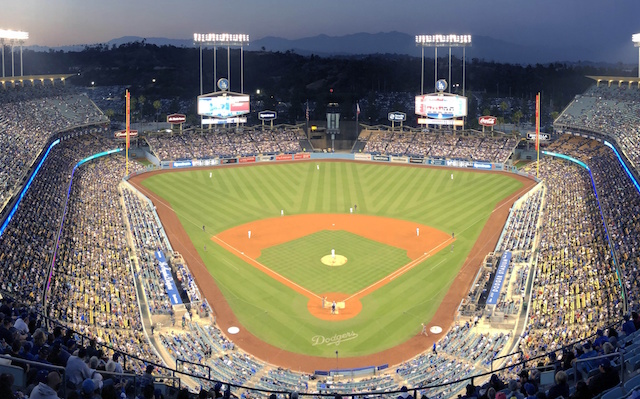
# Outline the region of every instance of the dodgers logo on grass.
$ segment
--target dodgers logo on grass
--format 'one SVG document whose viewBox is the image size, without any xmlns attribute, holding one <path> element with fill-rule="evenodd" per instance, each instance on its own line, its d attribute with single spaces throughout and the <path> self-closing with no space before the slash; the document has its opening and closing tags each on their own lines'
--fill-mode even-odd
<svg viewBox="0 0 640 399">
<path fill-rule="evenodd" d="M 313 336 L 311 340 L 312 342 L 312 346 L 323 345 L 331 346 L 332 345 L 339 346 L 343 342 L 352 340 L 357 338 L 358 334 L 352 331 L 341 334 L 336 334 L 330 337 L 326 337 L 321 335 L 317 335 Z"/>
</svg>

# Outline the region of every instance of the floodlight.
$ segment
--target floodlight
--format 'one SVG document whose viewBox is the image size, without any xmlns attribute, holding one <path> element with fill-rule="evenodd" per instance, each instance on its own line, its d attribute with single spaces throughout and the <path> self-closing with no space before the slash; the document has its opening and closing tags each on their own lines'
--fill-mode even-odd
<svg viewBox="0 0 640 399">
<path fill-rule="evenodd" d="M 29 32 L 17 31 L 3 29 L 0 29 L 0 39 L 19 40 L 27 40 L 29 37 Z"/>
<path fill-rule="evenodd" d="M 248 45 L 249 41 L 249 34 L 210 33 L 194 33 L 194 42 L 198 44 L 209 45 L 213 45 L 226 46 L 224 45 L 239 46 Z"/>
<path fill-rule="evenodd" d="M 632 35 L 632 42 L 633 42 L 635 46 L 640 46 L 640 33 L 637 33 Z"/>
<path fill-rule="evenodd" d="M 470 46 L 472 43 L 472 35 L 465 35 L 449 34 L 447 35 L 437 34 L 435 35 L 416 35 L 415 38 L 416 45 L 429 47 L 434 46 L 452 47 L 463 46 Z"/>
</svg>

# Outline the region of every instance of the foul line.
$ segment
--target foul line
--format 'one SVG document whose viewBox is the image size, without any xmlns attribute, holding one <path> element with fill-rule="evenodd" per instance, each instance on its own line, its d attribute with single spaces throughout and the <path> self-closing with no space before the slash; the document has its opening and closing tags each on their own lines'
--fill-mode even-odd
<svg viewBox="0 0 640 399">
<path fill-rule="evenodd" d="M 270 275 L 275 276 L 282 282 L 286 285 L 311 299 L 316 298 L 320 299 L 320 296 L 314 293 L 294 282 L 276 272 L 254 259 L 245 254 L 244 253 L 216 236 L 211 237 L 216 240 L 220 243 L 226 246 L 236 253 L 236 256 L 243 258 L 245 258 L 258 267 L 257 268 L 262 271 L 266 274 Z"/>
<path fill-rule="evenodd" d="M 373 292 L 386 284 L 386 283 L 391 281 L 409 271 L 428 258 L 435 252 L 439 252 L 439 248 L 456 239 L 449 238 L 427 252 L 386 276 L 352 295 L 346 298 L 344 301 L 345 302 L 351 299 L 363 297 L 365 292 L 370 291 Z M 367 295 L 371 292 L 368 292 Z"/>
</svg>

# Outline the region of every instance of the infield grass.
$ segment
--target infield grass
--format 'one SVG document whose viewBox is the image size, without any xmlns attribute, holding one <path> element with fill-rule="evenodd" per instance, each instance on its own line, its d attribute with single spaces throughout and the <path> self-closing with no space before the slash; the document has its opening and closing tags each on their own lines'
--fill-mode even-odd
<svg viewBox="0 0 640 399">
<path fill-rule="evenodd" d="M 421 331 L 420 323 L 430 321 L 471 249 L 490 214 L 498 202 L 522 187 L 522 183 L 507 175 L 429 168 L 421 168 L 351 162 L 299 162 L 283 164 L 266 163 L 248 167 L 218 167 L 207 170 L 187 170 L 155 175 L 143 181 L 143 185 L 170 203 L 242 325 L 264 341 L 289 351 L 317 356 L 334 357 L 336 346 L 312 345 L 313 336 L 329 337 L 348 332 L 357 333 L 357 338 L 339 345 L 341 357 L 358 356 L 377 352 L 398 345 Z M 346 212 L 356 203 L 358 213 L 404 219 L 431 226 L 445 232 L 456 232 L 455 250 L 442 250 L 419 265 L 362 299 L 363 309 L 357 317 L 339 322 L 327 322 L 312 316 L 307 309 L 307 298 L 289 289 L 211 241 L 211 236 L 235 226 L 259 219 L 279 216 L 282 208 L 288 215 L 297 214 Z M 311 275 L 303 278 L 319 280 L 323 278 Z M 327 248 L 323 246 L 317 251 L 326 252 Z"/>
<path fill-rule="evenodd" d="M 289 242 L 265 249 L 257 260 L 266 266 L 287 278 L 317 294 L 332 292 L 338 292 L 348 294 L 353 294 L 383 278 L 411 261 L 404 250 L 376 242 L 342 230 L 334 231 L 324 230 Z M 336 250 L 336 254 L 346 256 L 348 260 L 346 265 L 335 267 L 326 265 L 321 262 L 322 256 L 329 255 L 332 248 Z"/>
</svg>

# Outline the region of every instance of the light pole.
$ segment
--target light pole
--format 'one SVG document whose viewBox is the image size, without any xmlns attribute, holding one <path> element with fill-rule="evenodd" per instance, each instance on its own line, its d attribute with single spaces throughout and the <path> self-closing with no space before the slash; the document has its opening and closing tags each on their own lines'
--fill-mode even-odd
<svg viewBox="0 0 640 399">
<path fill-rule="evenodd" d="M 244 62 L 243 58 L 244 56 L 243 47 L 249 44 L 249 34 L 235 34 L 223 33 L 219 34 L 213 33 L 208 33 L 204 34 L 198 33 L 194 33 L 194 43 L 200 47 L 200 66 L 201 94 L 203 94 L 202 71 L 202 47 L 213 47 L 213 59 L 214 75 L 213 79 L 214 83 L 214 92 L 215 90 L 215 83 L 217 80 L 217 47 L 222 46 L 222 47 L 227 46 L 227 74 L 226 78 L 230 81 L 230 47 L 240 47 L 240 93 L 244 93 Z"/>
<path fill-rule="evenodd" d="M 2 46 L 2 77 L 5 78 L 5 66 L 4 51 L 5 43 L 9 42 L 8 43 L 11 47 L 11 55 L 12 77 L 16 76 L 15 75 L 14 54 L 14 47 L 17 43 L 20 47 L 20 76 L 23 76 L 22 48 L 22 46 L 29 37 L 29 33 L 22 31 L 17 31 L 2 29 L 0 29 L 0 43 Z"/>
<path fill-rule="evenodd" d="M 435 88 L 435 83 L 438 79 L 438 53 L 437 51 L 438 47 L 449 47 L 449 83 L 451 80 L 451 47 L 463 47 L 463 80 L 462 78 L 463 91 L 462 95 L 465 95 L 465 57 L 466 55 L 465 48 L 472 45 L 472 35 L 459 35 L 455 34 L 443 35 L 437 34 L 435 35 L 419 35 L 415 36 L 415 40 L 416 46 L 422 47 L 422 51 L 421 94 L 424 94 L 424 47 L 435 47 L 434 74 L 434 86 Z"/>
</svg>

